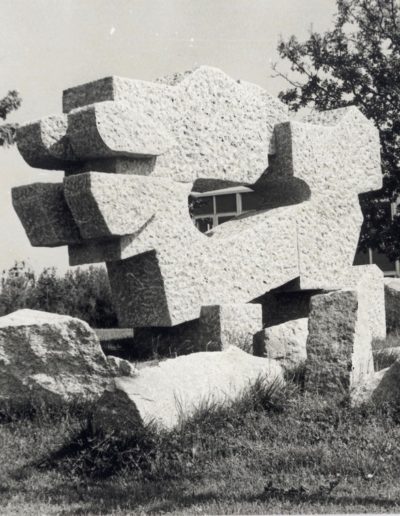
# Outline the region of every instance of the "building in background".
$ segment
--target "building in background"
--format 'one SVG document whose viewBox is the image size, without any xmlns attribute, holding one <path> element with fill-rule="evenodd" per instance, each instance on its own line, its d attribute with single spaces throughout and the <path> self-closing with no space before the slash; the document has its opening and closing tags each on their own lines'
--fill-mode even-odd
<svg viewBox="0 0 400 516">
<path fill-rule="evenodd" d="M 252 189 L 244 186 L 235 186 L 227 188 L 200 193 L 198 192 L 192 192 L 190 202 L 190 207 L 191 215 L 197 228 L 202 232 L 206 232 L 218 225 L 228 221 L 240 215 L 259 209 L 262 201 L 261 197 L 255 193 Z M 386 276 L 400 277 L 400 260 L 392 261 L 384 254 L 369 248 L 367 251 L 359 252 L 355 255 L 354 265 L 375 264 L 379 266 Z M 397 204 L 388 202 L 384 204 L 388 213 L 388 217 L 393 217 L 396 212 Z"/>
</svg>

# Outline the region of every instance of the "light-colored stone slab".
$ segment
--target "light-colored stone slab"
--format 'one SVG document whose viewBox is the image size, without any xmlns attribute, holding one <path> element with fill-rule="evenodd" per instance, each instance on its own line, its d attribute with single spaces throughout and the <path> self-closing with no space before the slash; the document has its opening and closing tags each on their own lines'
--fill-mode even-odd
<svg viewBox="0 0 400 516">
<path fill-rule="evenodd" d="M 233 346 L 222 352 L 202 352 L 163 361 L 157 365 L 140 369 L 139 374 L 132 378 L 116 378 L 116 390 L 112 395 L 108 394 L 104 397 L 106 402 L 103 412 L 101 408 L 102 400 L 98 404 L 100 413 L 94 416 L 94 425 L 99 430 L 113 430 L 117 415 L 112 412 L 111 421 L 108 415 L 111 408 L 121 406 L 123 411 L 132 422 L 132 433 L 139 424 L 155 423 L 165 428 L 172 428 L 192 414 L 196 409 L 216 404 L 228 404 L 235 400 L 248 388 L 260 379 L 268 386 L 274 382 L 283 384 L 281 367 L 275 361 L 250 355 Z M 132 407 L 127 406 L 128 398 L 131 402 Z"/>
<path fill-rule="evenodd" d="M 382 340 L 386 338 L 386 324 L 385 303 L 384 280 L 384 275 L 380 268 L 375 265 L 361 265 L 350 268 L 346 276 L 343 275 L 343 288 L 354 289 L 358 291 L 358 302 L 361 308 L 367 315 L 368 324 L 372 339 L 380 339 Z"/>
<path fill-rule="evenodd" d="M 288 120 L 287 108 L 283 103 L 267 94 L 262 88 L 249 83 L 236 81 L 216 68 L 203 66 L 169 84 L 153 83 L 112 76 L 64 91 L 64 111 L 67 112 L 94 103 L 101 103 L 105 101 L 124 102 L 134 111 L 148 114 L 154 122 L 167 128 L 171 136 L 177 143 L 157 159 L 152 175 L 174 178 L 174 180 L 191 182 L 200 177 L 216 178 L 250 183 L 255 182 L 268 166 L 268 156 L 273 150 L 270 146 L 274 124 Z"/>
<path fill-rule="evenodd" d="M 265 356 L 272 359 L 278 360 L 281 365 L 286 369 L 291 369 L 305 362 L 307 358 L 306 344 L 308 336 L 308 318 L 302 318 L 293 320 L 277 325 L 266 328 L 254 335 L 254 354 L 258 356 Z"/>
<path fill-rule="evenodd" d="M 102 102 L 75 111 L 68 115 L 68 137 L 75 155 L 81 160 L 118 157 L 151 157 L 160 155 L 176 143 L 162 124 L 153 122 L 152 118 L 147 114 L 131 108 L 127 102 Z"/>
<path fill-rule="evenodd" d="M 33 403 L 66 404 L 84 403 L 99 398 L 111 381 L 111 373 L 106 358 L 101 349 L 97 336 L 85 322 L 72 317 L 32 310 L 23 309 L 0 318 L 0 401 L 16 407 L 27 407 Z"/>
</svg>

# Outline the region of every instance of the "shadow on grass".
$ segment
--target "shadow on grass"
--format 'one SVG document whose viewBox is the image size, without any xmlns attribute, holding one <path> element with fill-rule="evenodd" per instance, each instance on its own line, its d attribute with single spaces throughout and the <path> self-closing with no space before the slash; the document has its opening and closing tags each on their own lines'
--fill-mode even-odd
<svg viewBox="0 0 400 516">
<path fill-rule="evenodd" d="M 82 506 L 71 510 L 67 514 L 109 514 L 115 511 L 134 511 L 139 508 L 147 513 L 161 513 L 177 511 L 184 513 L 193 507 L 204 506 L 204 511 L 209 506 L 216 505 L 228 511 L 229 507 L 235 506 L 245 511 L 255 507 L 264 508 L 266 512 L 289 506 L 293 509 L 301 507 L 303 511 L 313 508 L 326 508 L 326 512 L 330 512 L 330 508 L 335 507 L 339 511 L 350 511 L 362 507 L 367 511 L 392 510 L 400 506 L 400 499 L 393 499 L 381 496 L 356 494 L 352 495 L 332 494 L 326 495 L 318 490 L 305 492 L 295 490 L 291 492 L 278 489 L 274 492 L 263 492 L 252 494 L 234 492 L 216 488 L 211 489 L 204 486 L 204 490 L 197 492 L 200 486 L 191 488 L 186 484 L 186 488 L 176 483 L 160 483 L 132 484 L 128 486 L 121 486 L 107 483 L 85 484 L 72 485 L 68 483 L 58 485 L 41 494 L 46 498 L 51 498 L 53 503 L 73 505 L 78 504 Z M 248 484 L 243 488 L 248 491 Z"/>
</svg>

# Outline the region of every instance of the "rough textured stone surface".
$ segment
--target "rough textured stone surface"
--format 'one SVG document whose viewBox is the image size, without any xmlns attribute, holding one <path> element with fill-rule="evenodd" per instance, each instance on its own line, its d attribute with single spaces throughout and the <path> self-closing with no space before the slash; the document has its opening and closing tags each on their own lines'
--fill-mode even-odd
<svg viewBox="0 0 400 516">
<path fill-rule="evenodd" d="M 396 278 L 389 278 L 385 280 L 384 288 L 385 296 L 386 320 L 388 332 L 396 332 L 400 330 L 400 279 Z"/>
<path fill-rule="evenodd" d="M 87 324 L 76 318 L 38 311 L 24 309 L 0 318 L 0 400 L 16 406 L 42 401 L 46 403 L 80 403 L 94 400 L 101 395 L 110 382 L 110 370 L 105 356 L 102 351 L 96 335 Z"/>
<path fill-rule="evenodd" d="M 171 326 L 198 318 L 201 306 L 220 304 L 247 303 L 269 291 L 298 278 L 298 289 L 310 291 L 357 287 L 347 286 L 362 221 L 357 194 L 381 187 L 382 178 L 379 163 L 379 140 L 376 128 L 356 108 L 346 108 L 312 117 L 303 122 L 287 122 L 286 108 L 255 85 L 235 81 L 216 69 L 203 66 L 194 72 L 173 77 L 172 82 L 152 83 L 112 77 L 70 89 L 64 93 L 64 109 L 68 114 L 67 137 L 77 159 L 66 162 L 65 197 L 84 240 L 69 247 L 70 264 L 106 261 L 120 323 L 134 327 Z M 195 229 L 188 212 L 188 197 L 194 180 L 230 181 L 254 184 L 254 188 L 265 201 L 264 209 L 235 219 L 217 227 L 204 236 Z M 81 173 L 102 161 L 106 161 L 101 171 L 113 174 Z M 59 141 L 60 131 L 55 131 L 54 140 Z M 371 314 L 377 325 L 379 314 Z"/>
<path fill-rule="evenodd" d="M 147 114 L 156 124 L 167 128 L 171 136 L 177 142 L 158 158 L 152 175 L 168 177 L 178 181 L 192 182 L 198 177 L 229 179 L 250 183 L 255 182 L 268 166 L 268 156 L 274 125 L 287 120 L 287 108 L 281 102 L 267 94 L 261 87 L 245 82 L 238 82 L 215 68 L 203 66 L 182 77 L 172 84 L 153 83 L 116 77 L 111 77 L 69 89 L 64 92 L 64 111 L 67 112 L 94 103 L 112 101 L 125 103 L 134 111 Z"/>
<path fill-rule="evenodd" d="M 224 305 L 202 306 L 200 316 L 200 335 L 203 342 L 203 348 L 209 350 L 223 350 L 230 346 L 236 346 L 245 351 L 251 352 L 253 343 L 253 335 L 262 328 L 262 312 L 261 305 L 255 304 L 231 304 L 229 305 Z"/>
<path fill-rule="evenodd" d="M 171 428 L 178 424 L 181 419 L 189 417 L 195 409 L 205 404 L 222 403 L 228 403 L 236 399 L 241 393 L 258 379 L 262 379 L 268 384 L 274 382 L 282 382 L 282 369 L 275 361 L 250 355 L 233 346 L 222 352 L 202 352 L 163 361 L 157 365 L 141 369 L 138 375 L 132 378 L 116 378 L 116 392 L 109 399 L 108 404 L 115 407 L 121 406 L 123 411 L 126 411 L 126 397 L 123 393 L 127 394 L 132 403 L 139 412 L 142 423 L 147 424 L 152 422 L 167 428 Z M 129 416 L 135 413 L 134 409 L 127 412 Z M 97 427 L 101 427 L 101 421 L 99 417 Z M 134 428 L 137 422 L 133 416 Z"/>
<path fill-rule="evenodd" d="M 201 306 L 220 304 L 238 304 L 247 303 L 261 294 L 298 276 L 297 259 L 297 249 L 295 243 L 296 230 L 294 220 L 287 217 L 287 209 L 280 209 L 269 212 L 261 212 L 250 218 L 238 219 L 224 224 L 210 237 L 200 233 L 186 214 L 187 226 L 170 224 L 171 218 L 161 211 L 129 244 L 129 236 L 125 241 L 131 255 L 135 246 L 138 254 L 126 260 L 108 262 L 107 267 L 120 325 L 137 327 L 152 326 L 169 326 L 199 318 Z M 149 244 L 155 245 L 156 252 L 149 250 Z M 184 220 L 182 212 L 178 220 Z M 183 200 L 180 211 L 184 210 Z"/>
<path fill-rule="evenodd" d="M 265 356 L 269 358 L 278 360 L 283 367 L 288 369 L 293 368 L 305 362 L 307 355 L 306 344 L 308 336 L 308 318 L 301 318 L 266 328 L 254 335 L 254 354 L 258 356 Z"/>
<path fill-rule="evenodd" d="M 308 326 L 309 333 L 307 341 L 306 384 L 307 390 L 329 396 L 332 400 L 348 395 L 352 396 L 353 391 L 359 389 L 362 384 L 369 381 L 374 372 L 370 332 L 367 312 L 359 301 L 358 291 L 337 291 L 326 294 L 315 295 L 311 299 L 311 308 Z"/>
<path fill-rule="evenodd" d="M 13 206 L 18 215 L 25 230 L 32 246 L 42 246 L 51 247 L 69 244 L 76 244 L 82 241 L 78 227 L 75 222 L 65 200 L 62 183 L 36 183 L 34 184 L 12 188 L 12 200 Z"/>
<path fill-rule="evenodd" d="M 66 136 L 68 125 L 68 121 L 66 115 L 55 115 L 44 118 L 39 121 L 28 124 L 18 128 L 17 133 L 17 141 L 18 149 L 24 159 L 30 166 L 47 169 L 64 169 L 66 161 L 74 161 L 75 158 L 68 140 Z"/>
<path fill-rule="evenodd" d="M 372 339 L 386 339 L 386 333 L 385 295 L 384 288 L 384 275 L 380 268 L 375 265 L 364 265 L 360 266 L 355 266 L 350 269 L 348 274 L 343 281 L 343 288 L 355 289 L 358 294 L 358 300 L 361 310 L 366 313 L 369 329 Z"/>
<path fill-rule="evenodd" d="M 106 357 L 107 361 L 110 371 L 110 375 L 115 377 L 126 376 L 134 376 L 138 373 L 136 367 L 132 363 L 127 360 L 117 357 L 110 355 Z"/>
<path fill-rule="evenodd" d="M 139 176 L 131 176 L 116 174 L 111 175 L 102 173 L 91 172 L 71 176 L 64 179 L 64 188 L 66 200 L 83 237 L 89 239 L 128 235 L 135 235 L 157 215 L 166 211 L 164 206 L 172 202 L 177 190 L 181 192 L 182 186 L 167 179 L 161 178 L 156 179 Z"/>
<path fill-rule="evenodd" d="M 102 102 L 72 112 L 68 117 L 68 137 L 75 155 L 81 160 L 104 158 L 109 158 L 117 156 L 128 157 L 150 157 L 162 154 L 172 145 L 176 144 L 163 125 L 154 123 L 151 117 L 147 114 L 131 108 L 126 102 Z"/>
<path fill-rule="evenodd" d="M 343 282 L 343 276 L 352 265 L 355 254 L 363 219 L 358 199 L 358 193 L 379 189 L 382 184 L 378 130 L 354 107 L 317 114 L 316 118 L 308 116 L 307 123 L 291 122 L 277 125 L 275 129 L 276 154 L 268 177 L 270 183 L 292 176 L 306 183 L 310 189 L 310 199 L 300 204 L 297 219 L 300 277 L 300 289 L 334 289 L 340 287 Z"/>
</svg>

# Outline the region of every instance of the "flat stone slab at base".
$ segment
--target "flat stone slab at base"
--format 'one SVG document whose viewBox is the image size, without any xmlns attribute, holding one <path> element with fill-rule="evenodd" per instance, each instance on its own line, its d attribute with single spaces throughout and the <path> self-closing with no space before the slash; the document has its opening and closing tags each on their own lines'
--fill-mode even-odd
<svg viewBox="0 0 400 516">
<path fill-rule="evenodd" d="M 24 407 L 36 402 L 50 404 L 72 404 L 93 401 L 100 397 L 111 382 L 111 372 L 96 335 L 86 323 L 76 318 L 40 311 L 23 309 L 0 318 L 0 399 L 11 406 Z"/>
<path fill-rule="evenodd" d="M 132 378 L 116 378 L 116 391 L 105 393 L 98 403 L 98 409 L 93 418 L 94 430 L 107 433 L 115 431 L 115 422 L 118 417 L 118 407 L 122 407 L 126 419 L 132 422 L 132 433 L 137 425 L 154 423 L 168 429 L 173 428 L 183 419 L 189 417 L 196 409 L 208 404 L 222 404 L 231 402 L 238 398 L 244 390 L 260 379 L 269 384 L 276 382 L 283 382 L 282 369 L 276 361 L 250 355 L 233 346 L 222 352 L 202 352 L 163 361 L 157 365 L 140 369 L 138 375 Z M 128 398 L 132 404 L 127 403 Z"/>
<path fill-rule="evenodd" d="M 308 336 L 308 318 L 301 318 L 266 328 L 255 334 L 253 344 L 254 350 L 254 354 L 258 356 L 265 356 L 271 359 L 278 360 L 282 367 L 289 369 L 293 368 L 305 362 L 307 355 L 306 344 Z"/>
</svg>

